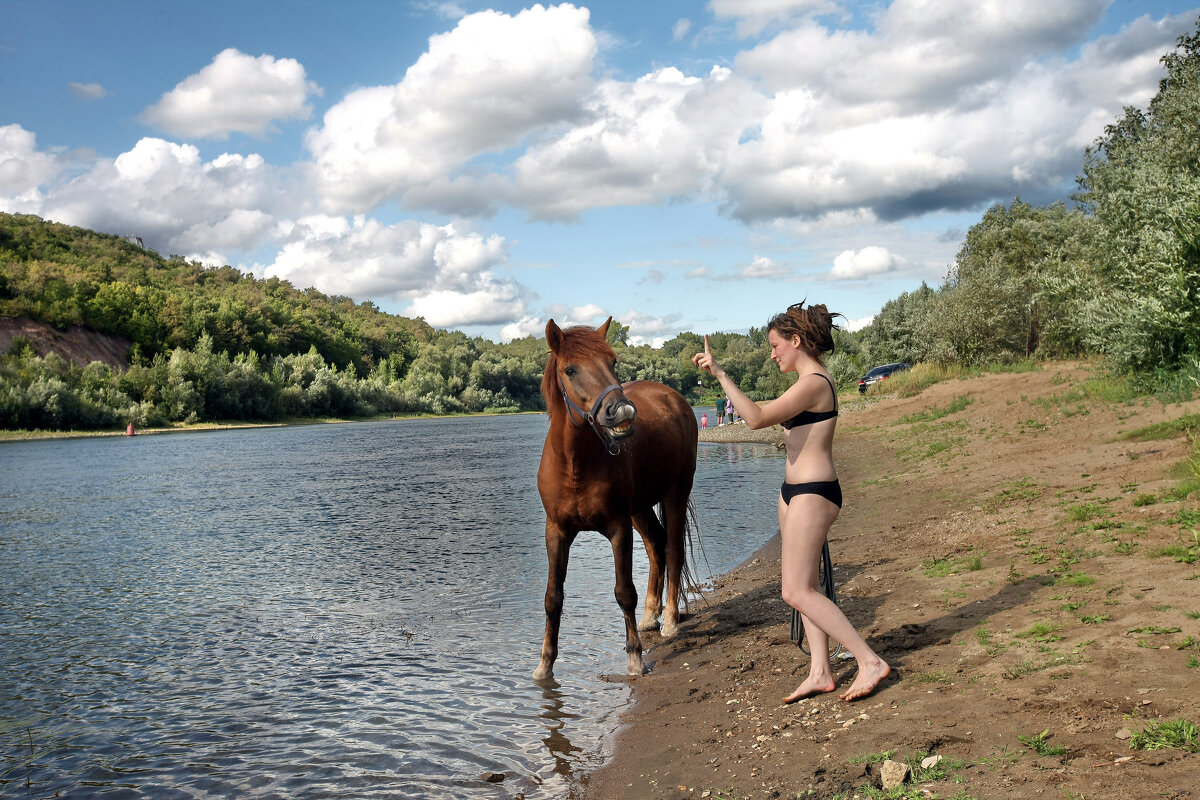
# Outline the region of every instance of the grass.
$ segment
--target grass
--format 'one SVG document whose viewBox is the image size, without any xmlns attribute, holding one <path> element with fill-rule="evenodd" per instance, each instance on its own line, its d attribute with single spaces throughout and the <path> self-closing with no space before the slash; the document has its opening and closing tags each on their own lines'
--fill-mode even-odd
<svg viewBox="0 0 1200 800">
<path fill-rule="evenodd" d="M 923 560 L 922 566 L 927 577 L 944 577 L 966 571 L 978 571 L 983 569 L 982 554 L 955 559 L 944 557 L 937 557 Z"/>
<path fill-rule="evenodd" d="M 907 415 L 899 419 L 896 424 L 902 424 L 933 421 L 963 410 L 974 402 L 973 398 L 964 394 L 955 397 L 950 403 L 943 407 L 934 405 L 925 411 Z"/>
<path fill-rule="evenodd" d="M 833 800 L 850 800 L 855 797 L 864 800 L 925 800 L 944 796 L 930 792 L 928 784 L 955 779 L 955 774 L 965 766 L 965 761 L 942 755 L 936 763 L 927 768 L 920 765 L 931 753 L 923 750 L 907 755 L 902 759 L 897 758 L 895 749 L 848 758 L 848 763 L 858 765 L 880 764 L 888 760 L 902 760 L 911 768 L 908 782 L 889 790 L 882 790 L 869 783 L 860 787 L 856 787 L 850 792 L 833 795 Z M 960 788 L 955 794 L 948 796 L 944 800 L 977 800 Z"/>
<path fill-rule="evenodd" d="M 1085 573 L 1066 572 L 1057 579 L 1057 583 L 1069 586 L 1082 587 L 1090 586 L 1096 583 L 1096 579 Z"/>
<path fill-rule="evenodd" d="M 1133 735 L 1130 739 L 1130 749 L 1143 750 L 1177 749 L 1200 754 L 1200 733 L 1194 723 L 1182 718 L 1169 721 L 1151 723 L 1142 731 Z"/>
<path fill-rule="evenodd" d="M 1017 633 L 1015 635 L 1022 638 L 1028 638 L 1034 641 L 1046 643 L 1060 640 L 1065 638 L 1055 632 L 1060 628 L 1056 625 L 1045 622 L 1039 622 L 1027 629 Z"/>
<path fill-rule="evenodd" d="M 1037 500 L 1042 494 L 1042 490 L 1033 481 L 1021 479 L 1003 486 L 1000 492 L 983 502 L 983 507 L 986 512 L 993 513 L 1003 508 L 1019 503 L 1031 503 Z"/>
<path fill-rule="evenodd" d="M 1151 556 L 1160 557 L 1172 557 L 1176 562 L 1192 564 L 1200 560 L 1200 532 L 1193 530 L 1191 539 L 1183 538 L 1180 544 L 1172 545 L 1156 549 L 1151 552 Z"/>
<path fill-rule="evenodd" d="M 1051 734 L 1048 728 L 1035 736 L 1030 736 L 1018 735 L 1018 739 L 1020 743 L 1031 749 L 1039 756 L 1057 756 L 1066 754 L 1068 748 L 1064 747 L 1051 745 L 1047 742 Z"/>
</svg>

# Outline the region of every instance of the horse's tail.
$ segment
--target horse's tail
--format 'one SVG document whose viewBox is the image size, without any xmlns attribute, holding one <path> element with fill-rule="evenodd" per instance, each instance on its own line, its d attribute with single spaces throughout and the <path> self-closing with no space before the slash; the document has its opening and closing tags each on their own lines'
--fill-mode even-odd
<svg viewBox="0 0 1200 800">
<path fill-rule="evenodd" d="M 685 550 L 683 556 L 678 592 L 677 602 L 683 609 L 688 609 L 689 593 L 702 597 L 701 588 L 697 583 L 694 570 L 697 564 L 696 551 L 699 545 L 700 557 L 703 561 L 707 572 L 711 572 L 699 533 L 699 524 L 694 504 L 689 496 L 685 511 L 684 530 Z M 665 504 L 658 504 L 657 513 L 660 523 L 666 531 Z"/>
</svg>

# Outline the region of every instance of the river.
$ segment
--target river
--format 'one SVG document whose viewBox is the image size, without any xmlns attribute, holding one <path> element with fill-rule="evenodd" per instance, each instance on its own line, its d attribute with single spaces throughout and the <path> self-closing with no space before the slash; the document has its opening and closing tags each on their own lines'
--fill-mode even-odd
<svg viewBox="0 0 1200 800">
<path fill-rule="evenodd" d="M 553 798 L 567 795 L 572 779 L 602 765 L 629 694 L 624 672 L 623 627 L 612 593 L 612 550 L 599 534 L 583 533 L 572 550 L 554 689 L 531 681 L 541 642 L 546 571 L 542 510 L 534 479 L 548 420 L 540 414 L 230 430 L 169 435 L 0 443 L 0 795 L 18 797 L 192 798 L 205 797 Z M 701 445 L 695 489 L 702 557 L 695 572 L 703 579 L 728 570 L 751 554 L 776 529 L 773 501 L 784 465 L 769 445 Z M 646 560 L 639 543 L 634 550 L 639 594 L 644 591 Z"/>
</svg>

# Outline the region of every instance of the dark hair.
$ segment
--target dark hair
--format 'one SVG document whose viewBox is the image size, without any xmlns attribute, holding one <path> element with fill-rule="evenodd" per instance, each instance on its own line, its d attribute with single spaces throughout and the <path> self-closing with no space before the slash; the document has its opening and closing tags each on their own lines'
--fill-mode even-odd
<svg viewBox="0 0 1200 800">
<path fill-rule="evenodd" d="M 823 353 L 833 353 L 835 346 L 832 331 L 838 327 L 833 324 L 833 317 L 844 317 L 842 314 L 829 312 L 824 304 L 810 305 L 806 309 L 802 301 L 789 307 L 786 311 L 775 315 L 768 322 L 766 328 L 767 332 L 774 330 L 783 337 L 789 339 L 794 335 L 799 335 L 804 351 L 813 358 L 820 361 Z"/>
</svg>

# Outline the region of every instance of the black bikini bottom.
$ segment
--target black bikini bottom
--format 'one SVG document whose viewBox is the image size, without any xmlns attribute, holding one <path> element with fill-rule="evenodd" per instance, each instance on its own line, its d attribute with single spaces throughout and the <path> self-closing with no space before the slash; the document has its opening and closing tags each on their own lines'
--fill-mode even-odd
<svg viewBox="0 0 1200 800">
<path fill-rule="evenodd" d="M 830 501 L 840 508 L 842 504 L 842 493 L 839 481 L 835 479 L 830 481 L 819 481 L 799 483 L 783 483 L 780 491 L 785 503 L 790 503 L 791 499 L 798 495 L 805 494 L 816 494 Z"/>
</svg>

